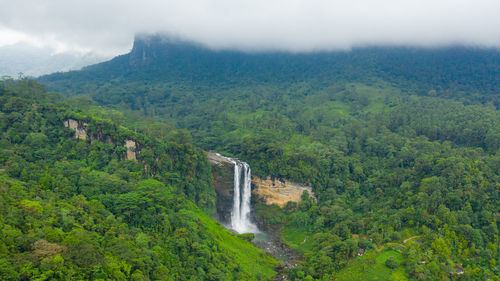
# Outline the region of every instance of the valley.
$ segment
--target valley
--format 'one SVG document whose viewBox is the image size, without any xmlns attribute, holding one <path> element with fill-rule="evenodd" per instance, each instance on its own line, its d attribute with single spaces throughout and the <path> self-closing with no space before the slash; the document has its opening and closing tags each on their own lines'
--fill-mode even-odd
<svg viewBox="0 0 500 281">
<path fill-rule="evenodd" d="M 35 80 L 3 78 L 0 87 L 0 144 L 0 276 L 6 280 L 56 279 L 157 280 L 294 280 L 498 280 L 498 233 L 500 174 L 499 51 L 491 49 L 455 46 L 432 49 L 399 47 L 369 47 L 343 51 L 299 53 L 214 50 L 200 44 L 152 35 L 138 36 L 130 53 L 80 70 L 41 76 Z"/>
</svg>

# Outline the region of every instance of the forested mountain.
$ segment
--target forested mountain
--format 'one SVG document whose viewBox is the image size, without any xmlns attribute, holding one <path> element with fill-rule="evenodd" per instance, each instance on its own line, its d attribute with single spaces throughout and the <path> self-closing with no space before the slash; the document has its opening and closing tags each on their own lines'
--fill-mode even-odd
<svg viewBox="0 0 500 281">
<path fill-rule="evenodd" d="M 393 83 L 408 92 L 426 95 L 457 98 L 469 102 L 493 103 L 496 107 L 500 107 L 500 54 L 499 50 L 457 46 L 453 47 L 430 49 L 403 47 L 385 47 L 357 48 L 347 51 L 303 53 L 269 52 L 245 52 L 229 50 L 212 50 L 199 44 L 171 39 L 160 36 L 149 36 L 145 35 L 136 37 L 133 48 L 129 54 L 119 56 L 110 61 L 87 67 L 81 71 L 54 74 L 42 77 L 39 80 L 66 94 L 98 94 L 108 86 L 112 87 L 126 83 L 135 82 L 153 87 L 158 83 L 173 83 L 185 86 L 216 88 L 220 89 L 268 84 L 286 87 L 291 83 L 307 82 L 319 87 L 324 87 L 340 81 L 371 83 L 380 80 Z M 112 93 L 107 93 L 104 101 L 114 102 Z M 143 90 L 146 97 L 149 90 L 158 90 L 145 87 Z M 156 103 L 157 99 L 143 101 Z"/>
<path fill-rule="evenodd" d="M 289 280 L 498 280 L 499 240 L 498 232 L 500 176 L 500 83 L 500 51 L 489 49 L 451 47 L 435 49 L 403 48 L 362 48 L 339 52 L 299 53 L 249 53 L 225 50 L 211 50 L 199 45 L 154 36 L 138 38 L 131 53 L 77 72 L 59 73 L 38 78 L 40 82 L 82 103 L 86 100 L 118 110 L 109 118 L 147 134 L 163 137 L 168 130 L 188 130 L 195 145 L 207 150 L 223 152 L 248 162 L 257 176 L 281 178 L 312 185 L 317 201 L 305 198 L 299 205 L 289 204 L 285 209 L 254 205 L 259 216 L 269 228 L 280 229 L 283 241 L 302 254 L 303 262 L 287 271 Z M 181 131 L 184 139 L 190 138 L 186 131 Z"/>
<path fill-rule="evenodd" d="M 19 81 L 3 80 L 0 85 L 0 280 L 251 280 L 263 280 L 273 276 L 276 262 L 250 243 L 234 235 L 203 213 L 198 205 L 208 213 L 213 212 L 215 195 L 209 165 L 203 151 L 178 138 L 160 140 L 131 130 L 98 116 L 107 114 L 105 109 L 90 113 L 62 101 L 58 94 L 46 92 L 43 86 L 31 80 L 24 79 Z M 63 125 L 71 122 L 78 123 L 78 134 Z M 130 151 L 122 144 L 133 141 L 137 149 Z"/>
</svg>

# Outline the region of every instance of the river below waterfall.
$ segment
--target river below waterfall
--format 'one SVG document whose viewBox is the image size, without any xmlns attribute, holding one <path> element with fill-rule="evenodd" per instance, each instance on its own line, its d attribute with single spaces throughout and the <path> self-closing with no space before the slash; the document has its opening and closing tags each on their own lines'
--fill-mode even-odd
<svg viewBox="0 0 500 281">
<path fill-rule="evenodd" d="M 279 233 L 271 233 L 261 232 L 255 234 L 255 239 L 251 242 L 258 248 L 263 250 L 267 252 L 281 263 L 282 267 L 289 268 L 296 266 L 299 260 L 300 260 L 300 256 L 282 242 L 280 238 Z"/>
</svg>

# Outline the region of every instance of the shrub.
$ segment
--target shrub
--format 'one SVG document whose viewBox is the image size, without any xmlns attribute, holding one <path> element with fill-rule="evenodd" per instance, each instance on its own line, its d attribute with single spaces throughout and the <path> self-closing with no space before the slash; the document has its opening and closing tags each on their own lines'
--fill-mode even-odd
<svg viewBox="0 0 500 281">
<path fill-rule="evenodd" d="M 388 258 L 385 262 L 385 264 L 388 268 L 393 269 L 397 268 L 399 265 L 399 263 L 393 258 L 392 257 Z"/>
</svg>

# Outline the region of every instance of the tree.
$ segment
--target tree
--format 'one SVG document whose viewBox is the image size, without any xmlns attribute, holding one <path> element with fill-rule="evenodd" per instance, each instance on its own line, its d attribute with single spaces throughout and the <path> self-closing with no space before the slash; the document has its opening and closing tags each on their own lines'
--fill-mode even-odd
<svg viewBox="0 0 500 281">
<path fill-rule="evenodd" d="M 440 238 L 438 238 L 433 241 L 431 246 L 434 251 L 439 255 L 440 259 L 440 260 L 444 261 L 450 257 L 451 251 L 449 247 L 446 243 L 444 239 Z"/>
<path fill-rule="evenodd" d="M 385 266 L 391 269 L 394 269 L 398 267 L 399 265 L 399 264 L 393 257 L 389 257 L 391 258 L 386 259 L 385 264 Z"/>
</svg>

